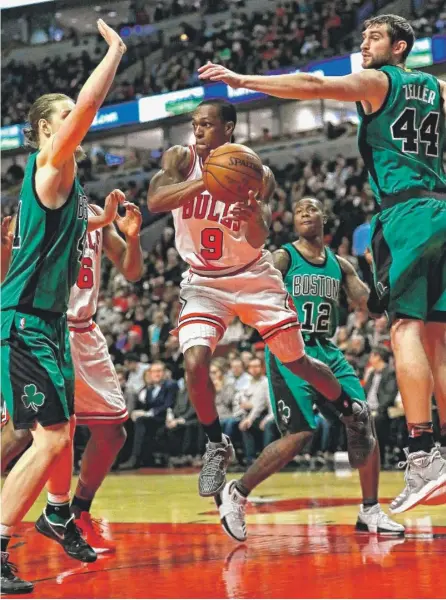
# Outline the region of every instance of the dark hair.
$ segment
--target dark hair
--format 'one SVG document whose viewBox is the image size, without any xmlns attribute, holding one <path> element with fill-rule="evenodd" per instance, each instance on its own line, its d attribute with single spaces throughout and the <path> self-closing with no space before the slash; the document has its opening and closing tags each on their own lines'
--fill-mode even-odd
<svg viewBox="0 0 446 600">
<path fill-rule="evenodd" d="M 389 36 L 392 44 L 397 41 L 405 41 L 407 45 L 406 49 L 402 55 L 402 60 L 405 61 L 412 49 L 416 38 L 414 31 L 410 23 L 404 18 L 397 15 L 389 14 L 384 15 L 380 15 L 367 20 L 364 23 L 364 30 L 376 25 L 386 25 Z"/>
<path fill-rule="evenodd" d="M 197 107 L 198 108 L 202 106 L 210 105 L 214 106 L 218 108 L 221 120 L 226 123 L 232 121 L 235 127 L 237 120 L 237 115 L 235 106 L 231 103 L 225 100 L 221 99 L 209 99 L 201 102 Z"/>
<path fill-rule="evenodd" d="M 301 202 L 305 201 L 310 200 L 316 203 L 318 207 L 323 213 L 325 212 L 325 208 L 322 202 L 316 198 L 311 196 L 304 196 L 304 197 L 297 201 L 294 208 L 294 212 L 296 211 L 297 207 Z"/>
<path fill-rule="evenodd" d="M 383 345 L 379 345 L 372 348 L 371 353 L 376 354 L 385 362 L 389 362 L 388 361 L 390 357 L 390 353 L 387 347 Z"/>
<path fill-rule="evenodd" d="M 71 100 L 67 95 L 59 93 L 55 93 L 51 94 L 46 94 L 38 98 L 31 107 L 28 114 L 28 122 L 30 126 L 23 129 L 23 131 L 25 138 L 25 145 L 37 149 L 39 148 L 39 128 L 38 124 L 41 119 L 49 120 L 53 111 L 53 106 L 55 102 L 66 100 Z"/>
</svg>

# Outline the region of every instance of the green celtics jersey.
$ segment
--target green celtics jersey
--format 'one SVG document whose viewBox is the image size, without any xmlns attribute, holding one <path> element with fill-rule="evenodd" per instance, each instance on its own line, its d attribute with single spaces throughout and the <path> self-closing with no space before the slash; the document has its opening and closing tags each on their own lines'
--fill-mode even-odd
<svg viewBox="0 0 446 600">
<path fill-rule="evenodd" d="M 75 282 L 79 271 L 87 225 L 87 199 L 78 180 L 75 180 L 69 198 L 63 206 L 55 210 L 50 210 L 43 205 L 37 195 L 35 188 L 36 161 L 38 153 L 33 153 L 28 160 L 19 199 L 11 262 L 9 270 L 1 288 L 1 309 L 20 308 L 23 312 L 37 310 L 59 313 L 66 312 L 71 288 Z"/>
<path fill-rule="evenodd" d="M 361 104 L 357 103 L 360 122 L 358 137 L 359 150 L 369 172 L 371 186 L 379 203 L 384 196 L 397 194 L 410 189 L 419 189 L 427 191 L 446 192 L 446 177 L 443 167 L 442 157 L 445 140 L 445 116 L 439 82 L 435 77 L 427 73 L 407 70 L 394 66 L 385 66 L 380 68 L 389 78 L 389 90 L 382 107 L 374 114 L 366 115 Z"/>
<path fill-rule="evenodd" d="M 343 274 L 339 263 L 334 253 L 326 246 L 325 251 L 325 263 L 318 265 L 309 262 L 297 249 L 293 244 L 287 244 L 282 247 L 290 254 L 290 266 L 284 278 L 286 289 L 291 296 L 298 313 L 299 320 L 301 324 L 302 333 L 311 333 L 328 339 L 334 335 L 339 319 L 339 297 Z"/>
</svg>

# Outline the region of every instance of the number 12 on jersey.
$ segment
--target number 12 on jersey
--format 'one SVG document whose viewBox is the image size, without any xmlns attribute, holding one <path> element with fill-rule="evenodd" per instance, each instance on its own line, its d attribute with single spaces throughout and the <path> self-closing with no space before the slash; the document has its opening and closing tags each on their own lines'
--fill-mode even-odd
<svg viewBox="0 0 446 600">
<path fill-rule="evenodd" d="M 302 307 L 305 318 L 301 326 L 303 332 L 329 333 L 331 314 L 331 304 L 322 302 L 318 305 L 316 322 L 314 325 L 313 318 L 314 318 L 315 306 L 313 302 L 306 302 Z"/>
</svg>

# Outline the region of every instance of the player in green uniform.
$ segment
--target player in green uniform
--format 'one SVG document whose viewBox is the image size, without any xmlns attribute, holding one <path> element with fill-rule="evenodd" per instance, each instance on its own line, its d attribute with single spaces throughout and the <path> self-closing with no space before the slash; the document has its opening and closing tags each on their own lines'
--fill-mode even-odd
<svg viewBox="0 0 446 600">
<path fill-rule="evenodd" d="M 294 221 L 299 240 L 292 244 L 287 244 L 273 254 L 274 264 L 282 273 L 286 287 L 297 310 L 307 355 L 324 363 L 329 367 L 349 397 L 365 402 L 364 391 L 356 374 L 341 352 L 329 339 L 334 335 L 338 323 L 340 291 L 343 287 L 351 302 L 361 307 L 366 308 L 369 292 L 367 286 L 359 279 L 352 265 L 346 260 L 335 255 L 323 242 L 324 212 L 320 202 L 312 198 L 304 198 L 296 204 Z M 297 453 L 305 446 L 316 428 L 313 406 L 315 402 L 328 419 L 338 418 L 345 419 L 318 392 L 303 379 L 292 373 L 267 349 L 265 355 L 272 407 L 277 425 L 282 435 L 298 439 Z M 365 465 L 359 467 L 359 472 L 363 498 L 356 525 L 358 531 L 391 535 L 403 535 L 404 527 L 388 518 L 378 504 L 378 486 L 380 466 L 379 448 L 377 444 Z M 246 536 L 243 507 L 246 501 L 246 492 L 251 492 L 258 483 L 271 474 L 262 466 L 262 455 L 237 483 L 230 481 L 221 496 L 220 514 L 225 531 L 237 541 L 243 541 Z"/>
<path fill-rule="evenodd" d="M 33 443 L 16 464 L 6 479 L 2 490 L 1 541 L 1 587 L 3 593 L 26 593 L 32 591 L 34 585 L 19 578 L 9 560 L 7 549 L 14 527 L 19 524 L 46 484 L 48 492 L 48 504 L 35 525 L 39 532 L 59 542 L 70 557 L 89 562 L 96 560 L 96 554 L 83 539 L 70 514 L 69 497 L 73 459 L 72 440 L 75 424 L 73 412 L 74 378 L 70 352 L 66 315 L 70 288 L 76 282 L 87 226 L 87 200 L 77 179 L 75 155 L 109 89 L 126 47 L 116 32 L 99 19 L 97 27 L 109 46 L 109 51 L 82 88 L 76 105 L 64 94 L 50 94 L 40 97 L 31 108 L 29 116 L 30 128 L 27 132 L 28 141 L 38 150 L 29 157 L 21 191 L 15 224 L 10 223 L 14 235 L 2 231 L 2 249 L 7 251 L 2 260 L 1 380 L 2 393 L 15 429 L 32 429 Z M 110 210 L 92 220 L 88 226 L 90 230 L 105 225 L 110 216 Z M 116 202 L 111 217 L 116 216 Z"/>
<path fill-rule="evenodd" d="M 210 63 L 200 68 L 201 78 L 213 81 L 223 81 L 232 87 L 242 87 L 287 99 L 311 99 L 322 98 L 356 102 L 361 122 L 359 130 L 359 148 L 369 172 L 371 184 L 382 210 L 373 223 L 372 251 L 374 260 L 375 287 L 381 309 L 387 310 L 392 323 L 391 335 L 399 388 L 402 396 L 409 432 L 405 489 L 391 504 L 391 512 L 402 512 L 442 492 L 446 485 L 446 463 L 434 443 L 432 431 L 431 400 L 433 390 L 438 404 L 443 436 L 446 436 L 446 180 L 441 157 L 445 140 L 445 120 L 446 84 L 427 73 L 406 70 L 405 62 L 415 40 L 413 29 L 406 19 L 393 15 L 381 15 L 365 22 L 361 47 L 363 71 L 340 77 L 321 77 L 308 73 L 272 76 L 239 75 L 221 66 Z"/>
</svg>

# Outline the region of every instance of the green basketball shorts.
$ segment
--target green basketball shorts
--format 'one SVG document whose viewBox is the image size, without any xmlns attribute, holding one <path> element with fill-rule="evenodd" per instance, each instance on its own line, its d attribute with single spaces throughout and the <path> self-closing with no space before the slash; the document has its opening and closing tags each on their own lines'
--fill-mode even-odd
<svg viewBox="0 0 446 600">
<path fill-rule="evenodd" d="M 406 201 L 384 210 L 373 219 L 372 226 L 372 238 L 371 242 L 374 265 L 374 274 L 376 291 L 391 320 L 402 317 L 411 318 L 434 322 L 446 322 L 446 201 L 430 198 L 419 198 Z"/>
<path fill-rule="evenodd" d="M 38 422 L 44 427 L 68 421 L 74 413 L 74 371 L 71 357 L 67 325 L 65 315 L 45 318 L 12 310 L 6 310 L 2 312 L 1 335 L 1 386 L 3 399 L 16 429 L 30 429 Z"/>
<path fill-rule="evenodd" d="M 267 349 L 265 357 L 270 396 L 274 415 L 278 428 L 282 435 L 286 433 L 297 433 L 303 431 L 313 431 L 316 427 L 313 405 L 316 404 L 323 414 L 329 418 L 336 416 L 328 407 L 330 403 L 322 396 L 307 382 L 290 371 Z M 311 337 L 307 341 L 304 334 L 306 353 L 309 357 L 317 359 L 330 367 L 342 388 L 350 397 L 365 402 L 365 395 L 357 375 L 342 353 L 334 344 L 327 340 Z"/>
</svg>

